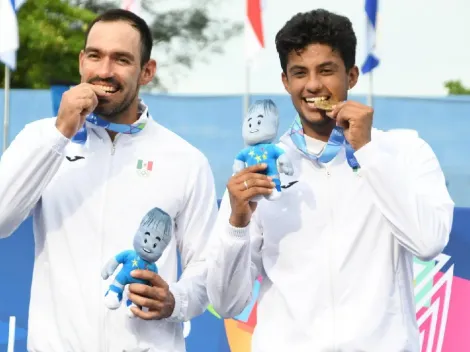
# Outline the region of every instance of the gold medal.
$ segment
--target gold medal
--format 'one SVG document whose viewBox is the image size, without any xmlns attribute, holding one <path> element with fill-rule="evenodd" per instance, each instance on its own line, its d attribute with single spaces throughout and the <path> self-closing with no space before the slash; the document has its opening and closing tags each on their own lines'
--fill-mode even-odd
<svg viewBox="0 0 470 352">
<path fill-rule="evenodd" d="M 339 102 L 333 99 L 330 99 L 326 100 L 321 100 L 315 101 L 315 107 L 319 109 L 327 111 L 331 111 L 333 110 L 333 106 L 339 103 Z"/>
</svg>

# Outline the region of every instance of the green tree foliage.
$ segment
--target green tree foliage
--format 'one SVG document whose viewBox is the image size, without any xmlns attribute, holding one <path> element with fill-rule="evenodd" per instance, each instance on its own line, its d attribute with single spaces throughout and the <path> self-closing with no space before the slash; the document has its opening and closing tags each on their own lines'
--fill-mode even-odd
<svg viewBox="0 0 470 352">
<path fill-rule="evenodd" d="M 463 86 L 462 82 L 459 80 L 451 80 L 446 82 L 445 83 L 445 87 L 447 88 L 449 96 L 450 95 L 470 95 L 470 89 Z"/>
<path fill-rule="evenodd" d="M 83 46 L 87 25 L 94 17 L 107 9 L 116 7 L 116 2 L 103 0 L 28 0 L 19 10 L 18 17 L 20 28 L 20 48 L 18 52 L 17 70 L 11 73 L 11 88 L 48 88 L 53 81 L 75 82 L 79 81 L 78 62 L 78 55 Z M 154 38 L 154 47 L 159 53 L 157 58 L 159 70 L 166 70 L 173 75 L 190 68 L 199 60 L 206 60 L 210 55 L 223 52 L 223 46 L 226 41 L 241 32 L 243 26 L 223 18 L 213 18 L 209 15 L 208 6 L 215 4 L 211 1 L 198 2 L 198 6 L 190 5 L 180 8 L 159 12 L 160 5 L 171 0 L 144 0 L 142 6 Z M 151 86 L 165 89 L 157 76 Z M 3 68 L 0 72 L 1 85 L 3 85 Z"/>
<path fill-rule="evenodd" d="M 85 24 L 92 20 L 96 14 L 88 10 L 71 6 L 62 0 L 29 0 L 24 3 L 18 14 L 20 33 L 20 47 L 17 54 L 17 69 L 11 73 L 11 88 L 44 88 L 49 86 L 49 82 L 55 80 L 65 80 L 76 81 L 78 77 L 78 54 L 83 45 L 83 38 L 86 28 Z M 4 71 L 2 68 L 1 72 L 2 84 Z"/>
</svg>

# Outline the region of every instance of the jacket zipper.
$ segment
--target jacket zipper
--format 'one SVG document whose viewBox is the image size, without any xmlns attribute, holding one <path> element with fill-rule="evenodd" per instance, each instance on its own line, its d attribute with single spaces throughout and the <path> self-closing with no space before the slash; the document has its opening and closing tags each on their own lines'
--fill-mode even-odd
<svg viewBox="0 0 470 352">
<path fill-rule="evenodd" d="M 112 146 L 111 153 L 112 156 L 115 154 L 116 144 L 117 141 L 120 135 L 121 134 L 117 134 L 112 142 Z"/>
<path fill-rule="evenodd" d="M 103 341 L 101 345 L 105 344 L 104 345 L 103 352 L 109 352 L 108 338 L 109 336 L 106 323 L 106 314 L 102 314 L 102 321 Z M 105 212 L 107 193 L 107 188 L 105 185 L 104 201 L 102 215 L 102 230 L 101 232 L 104 238 L 105 220 L 106 220 L 105 216 Z M 111 149 L 110 153 L 111 157 L 115 155 L 116 148 L 116 144 L 120 134 L 117 134 L 112 142 Z M 106 178 L 111 172 L 113 162 L 112 158 L 110 158 Z M 103 259 L 103 243 L 104 241 L 102 237 L 101 248 L 101 256 Z M 102 285 L 100 283 L 100 295 L 103 294 L 101 289 Z"/>
<path fill-rule="evenodd" d="M 328 165 L 325 165 L 326 174 L 328 187 L 328 191 L 330 203 L 330 221 L 332 229 L 332 232 L 328 239 L 329 249 L 329 263 L 330 285 L 332 310 L 333 319 L 332 317 L 332 323 L 333 351 L 337 352 L 336 351 L 337 348 L 336 343 L 336 321 L 335 302 L 334 279 L 334 272 L 333 265 L 334 261 L 333 256 L 335 229 L 334 224 L 334 203 L 331 195 L 333 195 L 332 191 L 331 182 L 331 173 Z"/>
</svg>

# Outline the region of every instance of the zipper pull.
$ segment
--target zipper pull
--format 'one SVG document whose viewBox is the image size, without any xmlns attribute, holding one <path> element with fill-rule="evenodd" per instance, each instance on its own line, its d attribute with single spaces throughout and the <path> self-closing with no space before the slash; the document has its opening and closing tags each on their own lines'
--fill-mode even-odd
<svg viewBox="0 0 470 352">
<path fill-rule="evenodd" d="M 111 155 L 114 155 L 115 153 L 116 146 L 117 140 L 120 135 L 121 134 L 117 134 L 114 139 L 113 141 L 112 139 L 112 146 Z"/>
</svg>

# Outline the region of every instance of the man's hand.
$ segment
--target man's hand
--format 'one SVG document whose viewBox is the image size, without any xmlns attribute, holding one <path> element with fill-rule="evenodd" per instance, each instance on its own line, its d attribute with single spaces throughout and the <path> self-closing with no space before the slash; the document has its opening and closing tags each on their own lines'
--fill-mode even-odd
<svg viewBox="0 0 470 352">
<path fill-rule="evenodd" d="M 129 290 L 128 297 L 136 306 L 148 308 L 148 311 L 144 311 L 136 307 L 132 307 L 131 309 L 134 315 L 145 320 L 158 320 L 170 317 L 172 315 L 175 305 L 175 300 L 173 295 L 169 290 L 168 284 L 157 274 L 148 270 L 135 270 L 131 272 L 132 277 L 148 281 L 150 285 L 135 283 L 129 285 Z"/>
<path fill-rule="evenodd" d="M 351 145 L 354 150 L 358 150 L 371 141 L 371 133 L 373 117 L 373 110 L 371 107 L 352 101 L 346 101 L 337 104 L 331 112 L 327 113 L 328 116 L 336 120 L 338 126 L 343 128 L 345 137 Z"/>
<path fill-rule="evenodd" d="M 228 192 L 229 192 L 231 208 L 230 224 L 235 227 L 246 227 L 250 222 L 252 215 L 258 203 L 250 201 L 257 196 L 262 196 L 271 194 L 275 185 L 270 178 L 257 172 L 267 169 L 265 164 L 258 164 L 253 166 L 248 167 L 231 177 L 227 185 Z"/>
<path fill-rule="evenodd" d="M 62 96 L 61 102 L 58 113 L 56 124 L 57 129 L 67 138 L 72 138 L 84 124 L 86 116 L 93 112 L 98 104 L 98 96 L 104 96 L 106 93 L 98 87 L 87 83 L 82 83 L 65 92 Z"/>
</svg>

